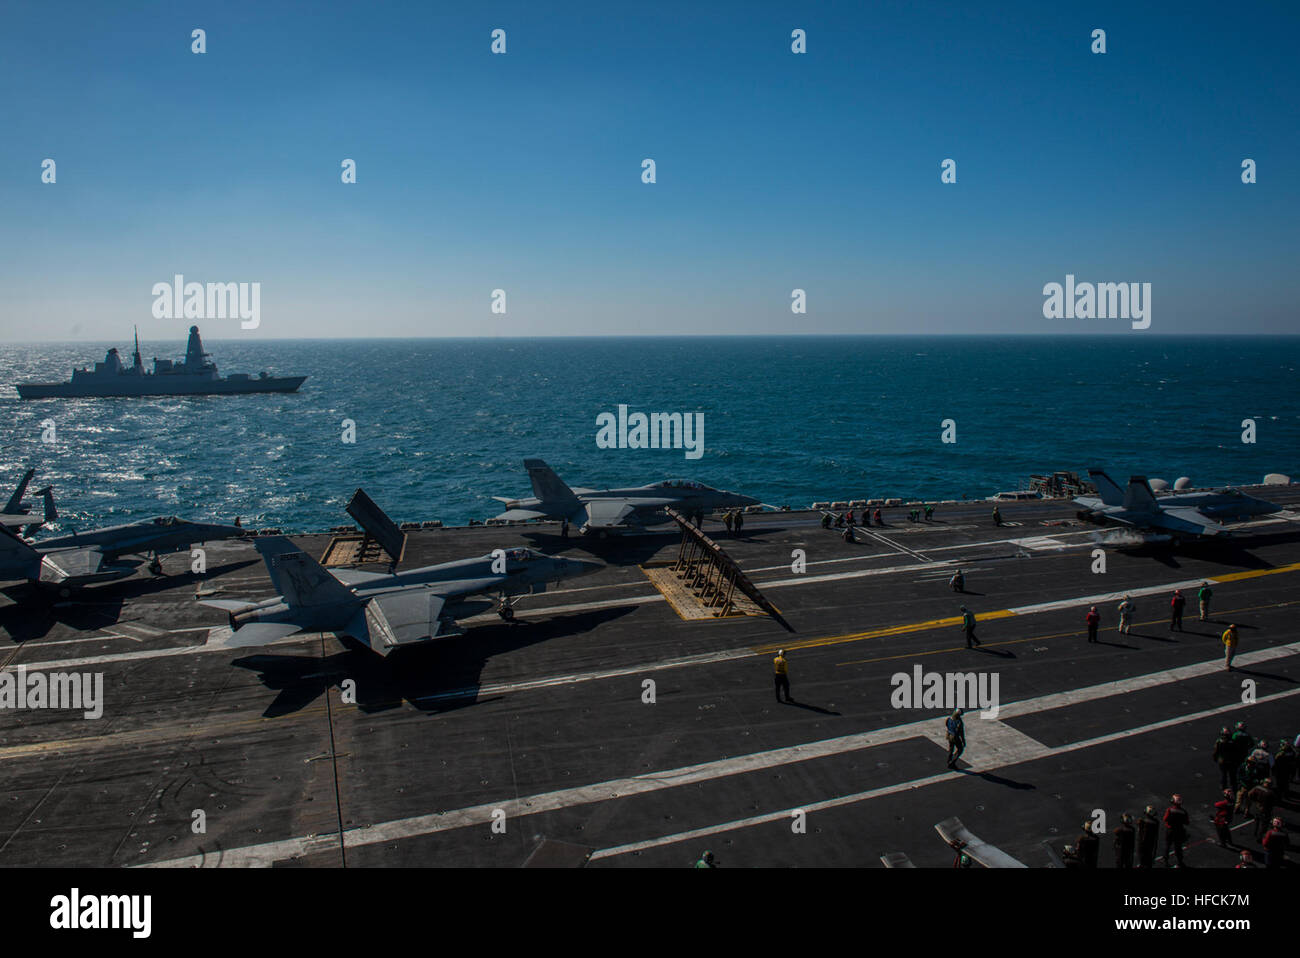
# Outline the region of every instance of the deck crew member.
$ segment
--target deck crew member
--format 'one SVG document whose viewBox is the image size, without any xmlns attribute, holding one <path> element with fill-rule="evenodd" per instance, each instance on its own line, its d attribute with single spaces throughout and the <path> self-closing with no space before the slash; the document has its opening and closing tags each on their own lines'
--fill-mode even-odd
<svg viewBox="0 0 1300 958">
<path fill-rule="evenodd" d="M 1122 869 L 1132 869 L 1134 865 L 1134 852 L 1136 835 L 1131 814 L 1124 812 L 1120 823 L 1112 832 L 1114 839 L 1114 853 L 1115 867 Z"/>
<path fill-rule="evenodd" d="M 1284 739 L 1274 758 L 1274 776 L 1280 797 L 1285 800 L 1289 797 L 1291 781 L 1294 777 L 1297 764 L 1297 754 L 1293 745 Z"/>
<path fill-rule="evenodd" d="M 1223 727 L 1212 748 L 1212 758 L 1219 766 L 1221 788 L 1226 789 L 1230 788 L 1235 796 L 1237 786 L 1237 770 L 1240 763 L 1236 748 L 1231 739 L 1231 733 L 1227 727 Z"/>
<path fill-rule="evenodd" d="M 744 520 L 743 515 L 743 511 L 738 510 L 735 512 L 734 521 L 735 531 L 737 535 L 739 535 L 743 526 Z"/>
<path fill-rule="evenodd" d="M 964 722 L 962 718 L 962 709 L 958 708 L 954 710 L 951 716 L 947 719 L 945 724 L 948 747 L 948 755 L 947 764 L 950 769 L 954 768 L 966 745 L 964 729 Z"/>
<path fill-rule="evenodd" d="M 1262 841 L 1266 854 L 1266 868 L 1281 868 L 1290 845 L 1289 837 L 1283 826 L 1281 818 L 1273 818 L 1271 823 L 1272 827 L 1265 835 Z"/>
<path fill-rule="evenodd" d="M 1126 634 L 1131 633 L 1131 620 L 1135 610 L 1135 604 L 1126 593 L 1118 608 L 1120 621 L 1119 628 L 1119 632 Z"/>
<path fill-rule="evenodd" d="M 961 570 L 958 568 L 950 580 L 950 586 L 954 591 L 959 593 L 964 592 L 964 576 Z"/>
<path fill-rule="evenodd" d="M 973 648 L 972 643 L 976 646 L 982 645 L 975 635 L 976 620 L 974 614 L 968 610 L 965 606 L 961 606 L 962 620 L 961 626 L 966 638 L 966 648 Z"/>
<path fill-rule="evenodd" d="M 1225 670 L 1232 670 L 1232 660 L 1235 654 L 1238 643 L 1238 636 L 1236 624 L 1230 624 L 1228 628 L 1222 635 L 1222 640 L 1225 650 Z"/>
<path fill-rule="evenodd" d="M 1234 799 L 1234 791 L 1225 788 L 1219 801 L 1215 802 L 1213 822 L 1220 847 L 1226 848 L 1232 846 L 1231 828 Z"/>
<path fill-rule="evenodd" d="M 713 853 L 707 849 L 695 864 L 694 868 L 716 868 L 717 866 Z"/>
<path fill-rule="evenodd" d="M 1250 790 L 1249 797 L 1254 809 L 1254 836 L 1257 841 L 1261 841 L 1272 818 L 1277 802 L 1277 794 L 1273 788 L 1273 780 L 1269 778 Z"/>
<path fill-rule="evenodd" d="M 1177 867 L 1184 867 L 1183 853 L 1187 838 L 1187 829 L 1190 819 L 1188 814 L 1182 806 L 1181 795 L 1176 794 L 1171 797 L 1170 804 L 1163 817 L 1166 838 L 1164 859 L 1166 868 L 1171 867 L 1171 856 L 1177 858 Z"/>
<path fill-rule="evenodd" d="M 1158 833 L 1159 823 L 1154 806 L 1148 805 L 1137 825 L 1138 841 L 1138 860 L 1140 868 L 1149 869 L 1153 867 L 1158 840 Z"/>
<path fill-rule="evenodd" d="M 777 702 L 781 702 L 783 692 L 787 703 L 792 701 L 788 676 L 788 665 L 783 648 L 777 654 L 773 661 L 775 690 Z"/>
<path fill-rule="evenodd" d="M 1173 594 L 1170 605 L 1171 611 L 1170 631 L 1183 631 L 1182 626 L 1182 622 L 1183 612 L 1186 600 L 1180 589 L 1176 589 Z"/>
<path fill-rule="evenodd" d="M 1088 642 L 1094 643 L 1098 642 L 1097 635 L 1100 620 L 1100 616 L 1094 605 L 1085 616 L 1088 634 Z"/>
<path fill-rule="evenodd" d="M 1076 842 L 1079 853 L 1083 861 L 1083 868 L 1094 869 L 1098 867 L 1099 847 L 1100 843 L 1098 836 L 1093 832 L 1090 821 L 1085 821 L 1082 826 L 1082 833 Z"/>
<path fill-rule="evenodd" d="M 1212 590 L 1207 581 L 1203 581 L 1198 593 L 1200 621 L 1207 621 L 1212 595 Z"/>
<path fill-rule="evenodd" d="M 998 507 L 994 506 L 992 510 L 992 516 L 995 526 L 1000 527 L 1002 524 L 1002 519 L 1000 511 Z"/>
</svg>

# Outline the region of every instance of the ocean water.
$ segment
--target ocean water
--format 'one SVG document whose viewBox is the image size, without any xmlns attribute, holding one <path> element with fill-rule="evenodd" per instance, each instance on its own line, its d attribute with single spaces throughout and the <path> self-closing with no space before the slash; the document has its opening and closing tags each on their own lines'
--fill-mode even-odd
<svg viewBox="0 0 1300 958">
<path fill-rule="evenodd" d="M 1137 334 L 1091 338 L 820 337 L 283 341 L 206 343 L 221 371 L 310 375 L 299 394 L 271 396 L 19 401 L 13 383 L 67 380 L 72 366 L 100 361 L 108 344 L 0 345 L 0 433 L 5 438 L 0 480 L 10 488 L 29 464 L 56 489 L 63 531 L 164 513 L 311 532 L 350 521 L 342 509 L 355 487 L 362 486 L 394 519 L 463 522 L 501 511 L 490 497 L 531 495 L 522 459 L 539 455 L 573 486 L 634 485 L 666 478 L 690 478 L 799 508 L 819 500 L 884 496 L 977 497 L 1021 486 L 1031 473 L 1102 465 L 1122 481 L 1133 472 L 1168 479 L 1188 475 L 1199 485 L 1257 482 L 1269 471 L 1300 477 L 1300 338 L 1165 338 Z M 690 461 L 681 450 L 599 449 L 595 417 L 623 403 L 633 411 L 704 413 L 704 456 Z M 144 356 L 181 357 L 184 341 L 142 344 Z M 1240 441 L 1245 418 L 1257 422 L 1257 443 Z M 956 421 L 956 444 L 940 442 L 944 419 Z M 356 422 L 356 444 L 342 442 L 344 418 Z M 44 420 L 54 420 L 56 442 L 42 442 Z"/>
</svg>

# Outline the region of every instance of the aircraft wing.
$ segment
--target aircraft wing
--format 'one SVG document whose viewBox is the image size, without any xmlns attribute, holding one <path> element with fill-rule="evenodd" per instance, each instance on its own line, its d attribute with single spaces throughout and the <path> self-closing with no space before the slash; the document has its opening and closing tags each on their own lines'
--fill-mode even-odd
<svg viewBox="0 0 1300 958">
<path fill-rule="evenodd" d="M 398 646 L 420 642 L 436 637 L 440 626 L 439 620 L 444 604 L 444 599 L 428 590 L 422 589 L 379 596 L 369 601 L 353 620 L 356 628 L 349 628 L 348 633 L 365 642 L 377 653 L 386 655 Z"/>
<path fill-rule="evenodd" d="M 442 581 L 431 584 L 425 591 L 431 592 L 445 600 L 460 598 L 469 595 L 500 592 L 507 580 L 503 577 L 482 577 L 484 578 Z"/>
<path fill-rule="evenodd" d="M 244 600 L 200 599 L 198 604 L 228 612 L 238 612 L 255 607 L 257 604 Z"/>
<path fill-rule="evenodd" d="M 13 514 L 5 513 L 0 515 L 0 524 L 7 528 L 18 528 L 24 526 L 33 524 L 34 520 L 32 516 L 24 514 Z"/>
<path fill-rule="evenodd" d="M 637 510 L 637 506 L 627 499 L 599 499 L 586 502 L 582 511 L 586 517 L 579 524 L 591 529 L 607 529 L 623 526 Z"/>
<path fill-rule="evenodd" d="M 1209 519 L 1192 507 L 1162 509 L 1155 522 L 1162 528 L 1172 532 L 1210 537 L 1223 535 L 1226 530 L 1218 523 Z"/>
<path fill-rule="evenodd" d="M 79 578 L 96 575 L 103 565 L 104 555 L 98 549 L 85 548 L 61 550 L 44 555 L 44 565 L 54 576 L 56 582 L 72 578 Z"/>
<path fill-rule="evenodd" d="M 331 570 L 329 574 L 348 587 L 361 588 L 368 583 L 378 580 L 385 580 L 390 577 L 381 573 L 376 573 L 363 570 L 341 568 Z"/>
<path fill-rule="evenodd" d="M 217 642 L 221 647 L 236 648 L 269 645 L 280 639 L 301 631 L 301 627 L 293 623 L 269 622 L 253 622 L 242 626 Z"/>
<path fill-rule="evenodd" d="M 455 633 L 446 628 L 443 619 L 448 601 L 470 595 L 500 591 L 504 581 L 501 577 L 441 581 L 430 587 L 413 588 L 380 594 L 368 600 L 364 608 L 353 617 L 344 632 L 370 646 L 373 651 L 385 656 L 397 647 Z"/>
<path fill-rule="evenodd" d="M 510 509 L 494 518 L 501 521 L 520 521 L 532 519 L 539 519 L 547 517 L 547 513 L 541 511 L 525 509 Z"/>
</svg>

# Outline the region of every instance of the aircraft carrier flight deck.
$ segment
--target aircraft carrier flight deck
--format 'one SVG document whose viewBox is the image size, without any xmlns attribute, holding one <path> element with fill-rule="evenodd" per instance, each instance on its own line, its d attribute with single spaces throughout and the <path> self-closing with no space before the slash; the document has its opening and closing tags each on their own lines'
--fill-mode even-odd
<svg viewBox="0 0 1300 958">
<path fill-rule="evenodd" d="M 192 575 L 185 554 L 165 558 L 163 577 L 145 571 L 73 596 L 0 608 L 5 672 L 103 673 L 103 717 L 47 708 L 14 712 L 0 740 L 0 762 L 8 785 L 0 812 L 0 864 L 59 866 L 484 866 L 689 867 L 708 849 L 721 866 L 872 866 L 897 853 L 919 867 L 949 867 L 954 854 L 935 826 L 955 816 L 978 839 L 1027 867 L 1051 867 L 1097 808 L 1114 824 L 1180 792 L 1192 819 L 1188 863 L 1230 868 L 1237 852 L 1215 847 L 1208 816 L 1221 791 L 1211 749 L 1219 728 L 1241 722 L 1272 743 L 1300 732 L 1300 486 L 1261 489 L 1286 511 L 1244 524 L 1228 541 L 1128 552 L 1104 546 L 1105 572 L 1095 572 L 1098 527 L 1080 522 L 1069 499 L 1000 503 L 1004 525 L 994 526 L 988 501 L 939 504 L 932 519 L 912 522 L 901 507 L 847 541 L 815 511 L 753 513 L 735 535 L 710 516 L 703 528 L 780 614 L 692 615 L 688 594 L 668 587 L 683 538 L 675 524 L 605 540 L 560 534 L 557 522 L 410 531 L 402 568 L 517 547 L 607 563 L 600 572 L 521 599 L 509 623 L 490 611 L 461 622 L 465 633 L 399 649 L 385 658 L 327 634 L 294 635 L 262 648 L 231 648 L 227 617 L 195 599 L 274 595 L 260 556 L 246 539 L 208 544 L 206 574 Z M 892 676 L 922 672 L 996 674 L 1001 708 L 995 720 L 966 713 L 967 748 L 955 770 L 947 768 L 943 708 L 894 708 Z M 785 648 L 793 703 L 775 701 L 772 658 Z M 1184 631 L 1169 631 L 1169 595 L 1179 586 L 1189 595 Z M 1230 622 L 1241 632 L 1235 669 L 1225 671 L 1220 636 Z M 975 612 L 981 648 L 967 649 L 958 623 L 962 604 Z M 1115 607 L 1126 592 L 1137 605 L 1131 634 L 1118 634 Z M 1194 593 L 1206 579 L 1215 589 L 1209 622 L 1199 622 Z M 292 537 L 307 554 L 322 557 L 330 535 Z M 1083 616 L 1095 604 L 1102 616 L 1098 643 L 1088 643 Z M 957 567 L 966 575 L 964 595 L 948 587 Z"/>
</svg>

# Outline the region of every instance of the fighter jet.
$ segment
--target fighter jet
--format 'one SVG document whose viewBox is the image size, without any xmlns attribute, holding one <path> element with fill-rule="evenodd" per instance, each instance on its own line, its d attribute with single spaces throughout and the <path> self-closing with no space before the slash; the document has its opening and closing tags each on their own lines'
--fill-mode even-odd
<svg viewBox="0 0 1300 958">
<path fill-rule="evenodd" d="M 151 571 L 161 573 L 160 555 L 189 549 L 195 544 L 242 536 L 245 530 L 235 526 L 192 522 L 172 516 L 151 518 L 132 523 L 34 541 L 24 539 L 6 523 L 0 529 L 0 580 L 22 579 L 56 587 L 65 595 L 73 588 L 119 579 L 130 575 L 140 563 L 123 557 L 152 555 Z M 58 518 L 51 490 L 43 489 L 46 522 Z"/>
<path fill-rule="evenodd" d="M 327 570 L 284 537 L 266 537 L 255 540 L 278 596 L 258 602 L 238 600 L 200 600 L 201 604 L 226 611 L 234 634 L 230 647 L 261 646 L 300 632 L 331 632 L 353 638 L 383 657 L 397 648 L 437 638 L 463 634 L 455 620 L 489 610 L 493 601 L 472 601 L 473 597 L 497 595 L 497 613 L 507 620 L 513 619 L 512 601 L 525 594 L 543 592 L 546 584 L 589 574 L 602 567 L 601 563 L 582 559 L 546 556 L 529 548 L 498 550 L 486 555 L 388 574 L 346 569 Z"/>
<path fill-rule="evenodd" d="M 739 494 L 715 489 L 691 480 L 667 480 L 638 487 L 598 490 L 570 489 L 542 459 L 525 459 L 524 464 L 532 483 L 534 497 L 519 499 L 492 497 L 506 505 L 508 510 L 495 518 L 499 520 L 566 519 L 583 534 L 594 534 L 600 537 L 638 527 L 663 517 L 663 510 L 670 507 L 686 515 L 699 511 L 706 513 L 719 509 L 740 508 L 759 504 L 758 500 Z"/>
<path fill-rule="evenodd" d="M 1077 497 L 1074 502 L 1083 507 L 1079 517 L 1098 522 L 1111 521 L 1138 529 L 1178 537 L 1221 537 L 1229 532 L 1222 523 L 1230 519 L 1242 519 L 1281 511 L 1281 506 L 1248 496 L 1235 489 L 1227 489 L 1209 493 L 1176 494 L 1159 498 L 1155 496 L 1146 477 L 1133 476 L 1124 491 L 1101 469 L 1090 469 L 1088 474 L 1098 489 L 1098 497 Z"/>
</svg>

